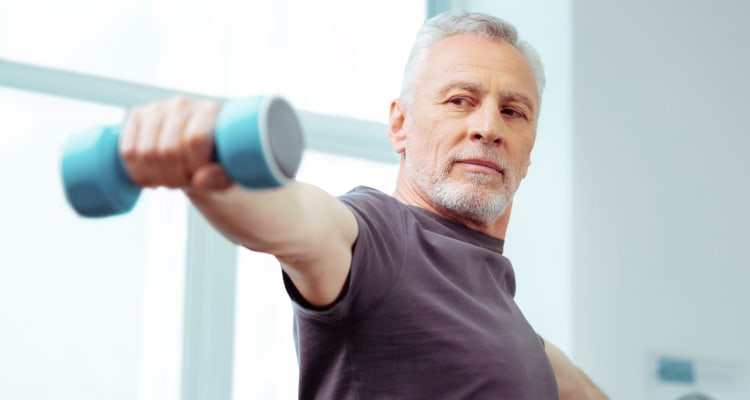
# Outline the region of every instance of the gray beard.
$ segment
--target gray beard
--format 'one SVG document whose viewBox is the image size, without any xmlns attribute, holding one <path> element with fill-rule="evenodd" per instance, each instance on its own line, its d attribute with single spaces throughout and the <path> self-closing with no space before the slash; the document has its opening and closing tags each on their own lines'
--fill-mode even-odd
<svg viewBox="0 0 750 400">
<path fill-rule="evenodd" d="M 494 191 L 481 187 L 490 183 L 493 177 L 478 173 L 469 175 L 470 182 L 454 182 L 449 179 L 449 174 L 455 159 L 464 158 L 496 158 L 483 155 L 459 155 L 445 162 L 441 167 L 436 169 L 423 165 L 415 165 L 406 156 L 406 167 L 416 173 L 416 182 L 438 209 L 442 209 L 460 218 L 466 219 L 480 226 L 489 226 L 498 220 L 510 202 L 519 184 L 519 178 L 518 170 L 510 167 L 504 162 L 499 163 L 504 170 L 503 183 L 500 191 Z"/>
</svg>

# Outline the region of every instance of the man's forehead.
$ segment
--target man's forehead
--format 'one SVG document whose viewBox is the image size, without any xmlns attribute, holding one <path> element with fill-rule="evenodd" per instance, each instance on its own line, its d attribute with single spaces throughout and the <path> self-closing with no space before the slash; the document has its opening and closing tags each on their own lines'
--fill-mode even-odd
<svg viewBox="0 0 750 400">
<path fill-rule="evenodd" d="M 442 91 L 449 87 L 459 87 L 479 91 L 496 91 L 498 95 L 502 91 L 513 92 L 534 104 L 538 104 L 538 91 L 535 78 L 530 66 L 519 50 L 506 41 L 488 38 L 475 34 L 458 34 L 441 40 L 433 46 L 425 61 L 424 70 L 425 82 L 434 89 Z"/>
</svg>

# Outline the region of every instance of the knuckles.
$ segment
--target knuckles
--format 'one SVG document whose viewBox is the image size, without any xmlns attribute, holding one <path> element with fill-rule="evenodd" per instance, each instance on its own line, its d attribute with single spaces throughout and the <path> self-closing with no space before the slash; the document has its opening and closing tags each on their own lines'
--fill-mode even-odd
<svg viewBox="0 0 750 400">
<path fill-rule="evenodd" d="M 177 94 L 166 100 L 166 104 L 172 107 L 180 109 L 189 106 L 193 102 L 190 98 L 186 96 L 181 94 Z"/>
<path fill-rule="evenodd" d="M 182 149 L 178 147 L 172 146 L 165 146 L 157 149 L 152 156 L 152 160 L 162 160 L 168 163 L 174 163 L 182 161 Z"/>
<path fill-rule="evenodd" d="M 193 171 L 200 166 L 200 158 L 209 163 L 210 147 L 213 143 L 211 118 L 217 115 L 221 105 L 217 101 L 192 99 L 184 95 L 176 95 L 167 99 L 133 107 L 129 112 L 121 133 L 120 154 L 133 180 L 141 186 L 154 187 L 158 186 L 175 187 L 184 187 L 189 185 Z"/>
</svg>

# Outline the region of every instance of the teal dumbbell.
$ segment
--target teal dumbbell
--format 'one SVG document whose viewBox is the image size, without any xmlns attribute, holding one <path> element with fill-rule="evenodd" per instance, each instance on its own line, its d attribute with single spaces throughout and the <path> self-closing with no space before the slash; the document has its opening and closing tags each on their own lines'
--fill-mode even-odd
<svg viewBox="0 0 750 400">
<path fill-rule="evenodd" d="M 260 96 L 242 99 L 230 100 L 223 103 L 215 126 L 213 159 L 221 164 L 231 180 L 241 186 L 251 190 L 266 189 L 281 186 L 293 179 L 300 164 L 304 147 L 301 125 L 293 108 L 283 98 L 272 96 Z M 87 217 L 104 217 L 128 212 L 136 203 L 141 190 L 127 174 L 119 152 L 119 126 L 106 126 L 91 129 L 68 138 L 63 150 L 61 168 L 62 178 L 66 199 L 79 215 Z"/>
</svg>

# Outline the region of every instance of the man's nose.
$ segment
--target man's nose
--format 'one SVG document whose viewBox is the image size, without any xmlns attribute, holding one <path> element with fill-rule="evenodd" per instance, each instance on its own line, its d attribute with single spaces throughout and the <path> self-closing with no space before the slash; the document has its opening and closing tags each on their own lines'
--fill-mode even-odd
<svg viewBox="0 0 750 400">
<path fill-rule="evenodd" d="M 505 125 L 498 105 L 487 102 L 475 110 L 470 117 L 468 134 L 470 140 L 480 142 L 484 144 L 495 145 L 500 146 L 503 142 Z"/>
</svg>

